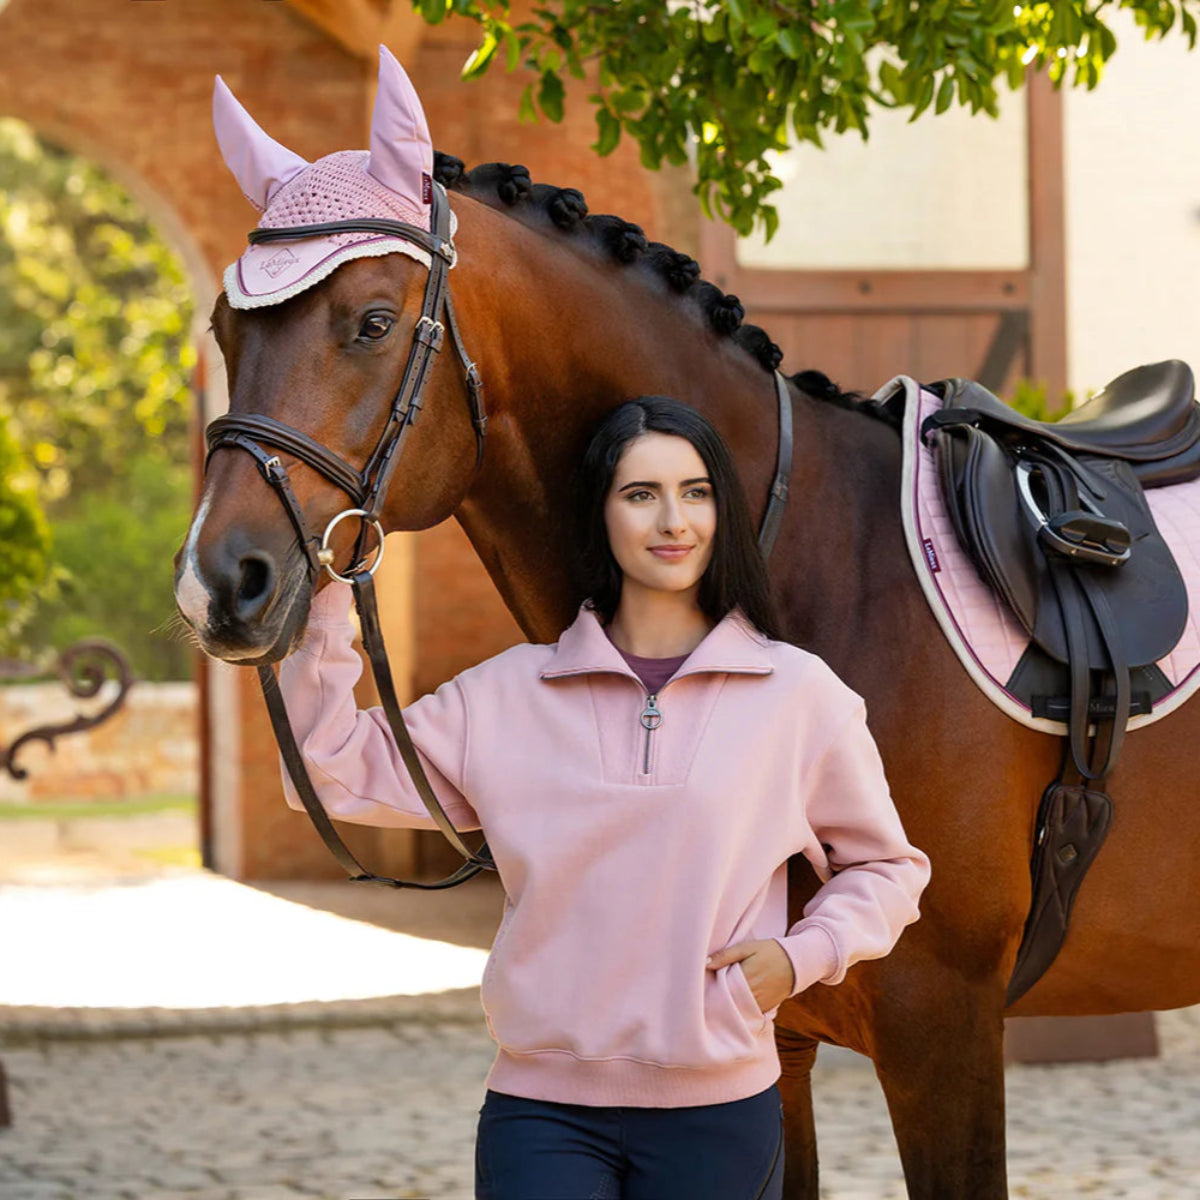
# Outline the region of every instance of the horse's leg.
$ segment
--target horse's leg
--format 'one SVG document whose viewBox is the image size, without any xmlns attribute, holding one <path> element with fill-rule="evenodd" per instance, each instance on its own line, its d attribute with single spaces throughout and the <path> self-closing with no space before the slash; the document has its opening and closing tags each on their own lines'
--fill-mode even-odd
<svg viewBox="0 0 1200 1200">
<path fill-rule="evenodd" d="M 792 1031 L 777 1025 L 775 1032 L 782 1073 L 777 1085 L 783 1101 L 785 1170 L 783 1200 L 818 1200 L 818 1159 L 812 1100 L 811 1075 L 819 1042 L 815 1039 Z"/>
<path fill-rule="evenodd" d="M 948 1200 L 959 1197 L 975 1200 L 1003 1200 L 1007 1195 L 1005 1147 L 1005 1104 L 1003 1058 L 1003 983 L 993 980 L 984 985 L 963 981 L 946 972 L 932 985 L 912 989 L 898 1004 L 879 997 L 873 1054 L 876 1071 L 886 1097 L 911 1200 Z"/>
</svg>

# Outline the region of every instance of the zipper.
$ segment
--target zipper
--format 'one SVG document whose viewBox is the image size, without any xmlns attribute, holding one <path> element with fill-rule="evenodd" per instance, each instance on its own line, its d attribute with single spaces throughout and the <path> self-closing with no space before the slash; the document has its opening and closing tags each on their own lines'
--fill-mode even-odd
<svg viewBox="0 0 1200 1200">
<path fill-rule="evenodd" d="M 662 714 L 657 705 L 657 694 L 648 694 L 646 706 L 640 715 L 639 720 L 645 731 L 643 774 L 650 774 L 650 762 L 651 734 L 662 724 Z"/>
</svg>

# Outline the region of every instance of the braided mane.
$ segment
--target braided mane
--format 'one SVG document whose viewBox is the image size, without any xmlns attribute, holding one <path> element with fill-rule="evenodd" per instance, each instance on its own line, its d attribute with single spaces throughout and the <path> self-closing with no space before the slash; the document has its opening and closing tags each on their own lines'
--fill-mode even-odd
<svg viewBox="0 0 1200 1200">
<path fill-rule="evenodd" d="M 445 187 L 483 203 L 540 232 L 582 235 L 616 261 L 654 272 L 665 281 L 672 292 L 698 304 L 716 333 L 729 337 L 767 372 L 774 372 L 784 358 L 781 349 L 762 328 L 744 322 L 744 309 L 738 297 L 701 278 L 699 264 L 691 257 L 664 244 L 648 241 L 640 227 L 617 216 L 590 214 L 583 194 L 578 189 L 533 183 L 526 166 L 496 162 L 482 164 L 468 171 L 461 159 L 435 151 L 433 177 Z M 799 390 L 821 401 L 874 416 L 899 428 L 897 417 L 860 393 L 843 391 L 821 371 L 807 369 L 787 377 Z"/>
</svg>

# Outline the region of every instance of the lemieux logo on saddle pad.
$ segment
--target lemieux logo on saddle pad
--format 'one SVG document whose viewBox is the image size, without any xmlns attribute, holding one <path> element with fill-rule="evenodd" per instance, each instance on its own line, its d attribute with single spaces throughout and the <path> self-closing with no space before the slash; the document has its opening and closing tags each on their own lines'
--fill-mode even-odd
<svg viewBox="0 0 1200 1200">
<path fill-rule="evenodd" d="M 921 442 L 920 431 L 923 420 L 940 407 L 939 399 L 908 376 L 897 376 L 877 392 L 874 399 L 885 400 L 901 391 L 905 393 L 901 508 L 906 540 L 913 568 L 936 619 L 965 669 L 983 692 L 1005 713 L 1027 727 L 1060 736 L 1067 732 L 1067 723 L 1033 715 L 1031 707 L 1006 687 L 1031 640 L 1004 602 L 985 584 L 959 543 L 942 499 L 933 451 Z M 1133 729 L 1153 723 L 1176 709 L 1200 688 L 1200 478 L 1179 484 L 1145 491 L 1156 524 L 1169 546 L 1188 586 L 1189 613 L 1186 630 L 1172 652 L 1157 663 L 1172 688 L 1157 701 L 1150 713 L 1132 716 L 1127 727 Z"/>
</svg>

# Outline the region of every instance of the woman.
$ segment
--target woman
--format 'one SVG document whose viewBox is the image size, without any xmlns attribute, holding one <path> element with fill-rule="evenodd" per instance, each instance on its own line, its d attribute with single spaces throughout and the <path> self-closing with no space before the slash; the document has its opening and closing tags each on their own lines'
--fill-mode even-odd
<svg viewBox="0 0 1200 1200">
<path fill-rule="evenodd" d="M 772 1019 L 781 1001 L 815 984 L 837 984 L 854 961 L 886 955 L 917 912 L 930 865 L 904 836 L 859 699 L 817 657 L 775 639 L 765 571 L 730 453 L 706 419 L 677 401 L 643 396 L 612 412 L 593 435 L 580 472 L 582 574 L 589 599 L 555 645 L 521 644 L 463 673 L 404 711 L 442 806 L 459 829 L 483 828 L 508 897 L 480 990 L 489 1029 L 499 1048 L 478 1123 L 476 1197 L 494 1200 L 606 1197 L 640 1200 L 779 1197 L 782 1187 L 782 1123 Z M 322 802 L 334 817 L 376 825 L 432 828 L 378 709 L 357 712 L 351 690 L 361 670 L 347 615 L 350 588 L 331 584 L 315 598 L 305 641 L 281 670 L 281 684 Z M 795 926 L 786 928 L 786 859 L 803 853 L 824 882 Z M 303 808 L 289 783 L 288 804 Z"/>
</svg>

